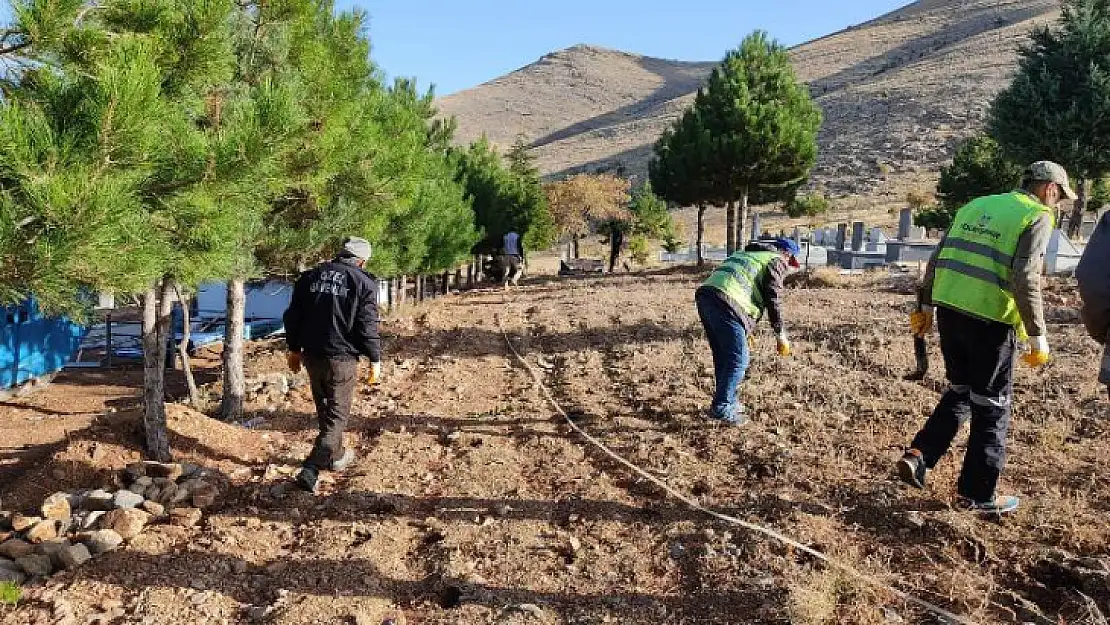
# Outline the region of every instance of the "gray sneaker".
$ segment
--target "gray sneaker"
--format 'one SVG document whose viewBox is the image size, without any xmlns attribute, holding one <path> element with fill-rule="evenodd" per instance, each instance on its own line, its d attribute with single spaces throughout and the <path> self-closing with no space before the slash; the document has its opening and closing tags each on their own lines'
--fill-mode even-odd
<svg viewBox="0 0 1110 625">
<path fill-rule="evenodd" d="M 355 454 L 351 448 L 347 448 L 341 458 L 332 463 L 330 469 L 333 471 L 342 471 L 348 467 L 355 458 Z"/>
<path fill-rule="evenodd" d="M 1020 502 L 1019 497 L 1007 495 L 1008 496 L 997 496 L 992 500 L 984 502 L 977 502 L 965 497 L 960 497 L 960 507 L 965 510 L 978 513 L 985 516 L 999 516 L 1011 513 L 1018 509 Z"/>
</svg>

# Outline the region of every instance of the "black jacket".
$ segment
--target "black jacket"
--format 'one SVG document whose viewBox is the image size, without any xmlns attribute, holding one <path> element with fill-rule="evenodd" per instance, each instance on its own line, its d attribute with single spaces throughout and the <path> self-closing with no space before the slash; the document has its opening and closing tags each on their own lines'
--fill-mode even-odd
<svg viewBox="0 0 1110 625">
<path fill-rule="evenodd" d="M 357 359 L 361 354 L 373 362 L 381 362 L 381 350 L 378 326 L 379 320 L 377 305 L 378 289 L 377 280 L 354 264 L 353 260 L 341 258 L 324 263 L 302 275 L 295 284 L 290 305 L 284 315 L 287 346 L 291 351 L 339 359 Z"/>
<path fill-rule="evenodd" d="M 1079 284 L 1080 292 L 1085 302 L 1098 301 L 1110 308 L 1110 212 L 1102 217 L 1090 239 L 1075 274 Z"/>
</svg>

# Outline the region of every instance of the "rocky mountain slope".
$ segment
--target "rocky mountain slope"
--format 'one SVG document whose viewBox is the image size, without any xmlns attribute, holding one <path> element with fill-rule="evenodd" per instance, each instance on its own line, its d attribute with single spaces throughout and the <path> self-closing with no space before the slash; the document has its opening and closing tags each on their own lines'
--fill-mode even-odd
<svg viewBox="0 0 1110 625">
<path fill-rule="evenodd" d="M 951 154 L 955 143 L 981 126 L 991 97 L 1007 83 L 1014 66 L 1016 49 L 1033 27 L 1056 19 L 1059 0 L 921 0 L 880 18 L 794 48 L 791 53 L 799 76 L 806 81 L 826 114 L 815 181 L 833 195 L 890 194 L 910 183 L 930 178 Z M 631 175 L 644 174 L 653 141 L 688 105 L 714 64 L 668 61 L 583 45 L 552 53 L 530 65 L 485 84 L 441 99 L 441 112 L 459 118 L 460 140 L 469 141 L 485 133 L 496 143 L 507 146 L 522 134 L 532 145 L 543 172 L 551 178 L 581 171 L 616 170 Z"/>
</svg>

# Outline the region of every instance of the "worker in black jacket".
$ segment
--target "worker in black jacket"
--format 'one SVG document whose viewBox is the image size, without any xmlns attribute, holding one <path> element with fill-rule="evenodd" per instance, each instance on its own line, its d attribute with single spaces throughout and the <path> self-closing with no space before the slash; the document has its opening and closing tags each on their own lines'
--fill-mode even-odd
<svg viewBox="0 0 1110 625">
<path fill-rule="evenodd" d="M 1081 318 L 1092 338 L 1105 346 L 1101 363 L 1099 381 L 1110 388 L 1110 213 L 1106 213 L 1102 217 L 1090 239 L 1076 271 L 1076 275 L 1083 304 L 1081 311 Z"/>
<path fill-rule="evenodd" d="M 343 448 L 343 435 L 350 413 L 356 382 L 359 356 L 365 356 L 371 363 L 370 384 L 377 384 L 381 375 L 381 352 L 377 303 L 378 281 L 362 269 L 372 253 L 370 244 L 362 238 L 348 237 L 338 257 L 303 274 L 295 284 L 290 305 L 284 315 L 289 367 L 295 374 L 303 366 L 307 370 L 316 407 L 320 431 L 313 448 L 296 477 L 296 484 L 315 493 L 320 470 L 342 471 L 355 458 L 352 450 Z"/>
</svg>

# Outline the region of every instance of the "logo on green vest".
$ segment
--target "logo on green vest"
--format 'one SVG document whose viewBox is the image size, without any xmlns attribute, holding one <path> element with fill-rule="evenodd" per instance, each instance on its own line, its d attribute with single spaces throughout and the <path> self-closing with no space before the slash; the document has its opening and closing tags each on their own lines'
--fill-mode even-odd
<svg viewBox="0 0 1110 625">
<path fill-rule="evenodd" d="M 976 224 L 966 223 L 962 225 L 962 230 L 966 233 L 989 237 L 996 240 L 1001 239 L 1002 233 L 996 230 L 992 230 L 990 227 L 992 219 L 991 215 L 981 215 Z"/>
</svg>

